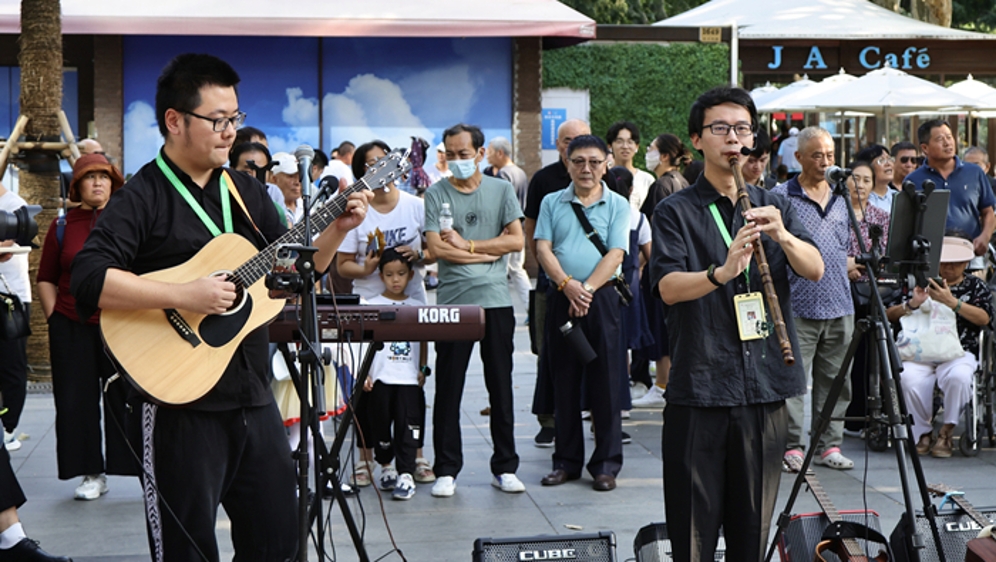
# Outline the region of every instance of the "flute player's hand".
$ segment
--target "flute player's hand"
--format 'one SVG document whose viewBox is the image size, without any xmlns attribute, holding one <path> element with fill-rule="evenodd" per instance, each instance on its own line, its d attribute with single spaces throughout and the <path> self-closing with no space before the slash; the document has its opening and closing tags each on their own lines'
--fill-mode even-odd
<svg viewBox="0 0 996 562">
<path fill-rule="evenodd" d="M 763 207 L 755 207 L 749 210 L 744 213 L 745 220 L 749 222 L 754 222 L 759 226 L 761 231 L 765 233 L 774 241 L 779 244 L 787 237 L 788 233 L 782 220 L 781 210 L 774 206 L 765 206 Z"/>
<path fill-rule="evenodd" d="M 761 230 L 759 226 L 752 222 L 748 222 L 739 230 L 730 245 L 725 263 L 714 271 L 714 275 L 718 281 L 724 284 L 728 282 L 744 271 L 749 264 L 754 250 L 752 242 L 758 239 Z"/>
</svg>

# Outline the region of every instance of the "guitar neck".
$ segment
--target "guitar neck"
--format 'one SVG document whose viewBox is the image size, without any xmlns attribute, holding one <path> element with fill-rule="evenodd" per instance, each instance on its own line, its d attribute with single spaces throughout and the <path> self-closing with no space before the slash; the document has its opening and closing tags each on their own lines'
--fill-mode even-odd
<svg viewBox="0 0 996 562">
<path fill-rule="evenodd" d="M 829 496 L 822 487 L 814 472 L 808 470 L 805 475 L 805 479 L 822 510 L 831 523 L 839 522 L 843 520 Z M 844 538 L 840 540 L 850 560 L 867 560 L 866 554 L 856 539 L 850 538 Z"/>
<path fill-rule="evenodd" d="M 269 272 L 274 261 L 276 252 L 279 247 L 290 244 L 300 244 L 305 238 L 305 221 L 301 220 L 283 235 L 235 270 L 234 275 L 230 277 L 235 283 L 245 287 L 250 286 Z M 342 214 L 345 210 L 348 198 L 351 194 L 368 188 L 362 179 L 342 192 L 337 194 L 324 205 L 310 215 L 311 238 L 313 239 Z"/>
<path fill-rule="evenodd" d="M 395 149 L 368 167 L 366 175 L 344 190 L 333 197 L 309 216 L 310 238 L 314 239 L 344 212 L 350 195 L 368 189 L 385 188 L 400 178 L 412 168 L 408 158 L 408 152 L 402 149 Z M 236 285 L 243 288 L 251 286 L 269 272 L 275 260 L 277 250 L 280 246 L 299 244 L 305 240 L 305 222 L 302 221 L 295 225 L 286 233 L 236 269 L 229 277 Z"/>
<path fill-rule="evenodd" d="M 992 524 L 985 516 L 976 510 L 972 504 L 961 495 L 955 495 L 950 497 L 971 519 L 981 527 L 984 528 Z"/>
<path fill-rule="evenodd" d="M 947 494 L 951 494 L 949 498 L 957 505 L 976 523 L 981 527 L 986 527 L 992 524 L 984 515 L 977 511 L 967 499 L 965 499 L 964 495 L 944 484 L 933 484 L 928 486 L 928 490 L 936 495 L 943 496 Z"/>
</svg>

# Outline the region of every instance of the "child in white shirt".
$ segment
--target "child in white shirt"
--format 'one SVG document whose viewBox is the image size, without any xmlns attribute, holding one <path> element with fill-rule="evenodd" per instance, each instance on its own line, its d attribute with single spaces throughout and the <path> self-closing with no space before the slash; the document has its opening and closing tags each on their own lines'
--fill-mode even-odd
<svg viewBox="0 0 996 562">
<path fill-rule="evenodd" d="M 381 466 L 380 489 L 393 489 L 392 497 L 396 500 L 408 500 L 415 494 L 413 475 L 416 468 L 416 455 L 425 421 L 425 397 L 422 387 L 427 373 L 427 342 L 385 342 L 384 347 L 375 357 L 364 389 L 370 392 L 369 409 L 373 427 L 375 458 Z M 423 305 L 424 303 L 405 295 L 405 289 L 415 273 L 409 261 L 393 248 L 387 248 L 381 255 L 378 267 L 385 289 L 382 295 L 367 299 L 370 305 Z M 391 482 L 391 462 L 396 464 L 395 480 Z"/>
</svg>

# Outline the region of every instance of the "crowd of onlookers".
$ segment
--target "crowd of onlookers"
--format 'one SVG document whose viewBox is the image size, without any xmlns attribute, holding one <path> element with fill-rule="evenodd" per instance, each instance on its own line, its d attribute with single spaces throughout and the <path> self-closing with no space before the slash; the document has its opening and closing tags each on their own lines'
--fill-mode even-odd
<svg viewBox="0 0 996 562">
<path fill-rule="evenodd" d="M 411 148 L 421 169 L 375 194 L 363 224 L 348 235 L 320 287 L 327 293 L 356 293 L 369 305 L 428 304 L 427 290 L 436 290 L 436 304 L 477 304 L 485 309 L 485 338 L 480 342 L 435 342 L 436 365 L 430 366 L 425 343 L 395 342 L 378 354 L 358 415 L 362 446 L 350 480 L 356 487 L 375 483 L 399 500 L 413 497 L 416 482 L 433 482 L 433 496 L 452 496 L 463 463 L 459 415 L 469 355 L 479 345 L 489 397 L 494 486 L 506 492 L 523 492 L 513 434 L 512 363 L 515 300 L 526 310 L 532 350 L 538 356 L 536 385 L 531 408 L 540 427 L 534 445 L 552 448 L 553 470 L 541 483 L 554 486 L 579 477 L 586 466 L 598 491 L 613 490 L 629 438 L 620 424 L 632 408 L 664 408 L 671 365 L 665 305 L 643 269 L 650 259 L 653 212 L 663 199 L 700 181 L 701 165 L 677 135 L 666 133 L 647 139 L 634 122 L 616 122 L 599 138 L 583 120 L 561 123 L 557 140 L 558 159 L 529 177 L 517 164 L 508 138 L 485 139 L 478 127 L 456 124 L 435 147 L 418 138 Z M 944 362 L 904 361 L 906 402 L 914 419 L 918 453 L 951 457 L 952 438 L 977 365 L 978 331 L 990 323 L 993 307 L 988 287 L 972 272 L 986 272 L 985 256 L 996 221 L 987 152 L 972 146 L 959 159 L 951 129 L 943 120 L 922 124 L 916 142 L 866 146 L 850 162 L 846 196 L 824 177 L 839 151 L 831 134 L 820 127 L 790 128 L 773 140 L 763 128 L 755 133 L 752 152 L 741 162 L 744 181 L 785 196 L 821 250 L 826 270 L 820 282 L 789 276 L 801 358 L 812 380 L 812 408 L 822 408 L 858 321 L 868 313 L 869 285 L 861 245 L 886 253 L 893 202 L 908 180 L 918 188 L 928 178 L 951 193 L 938 279 L 888 296 L 889 319 L 897 324 L 928 301 L 954 310 L 964 353 Z M 104 385 L 114 371 L 103 350 L 96 316 L 81 318 L 69 290 L 69 267 L 114 191 L 122 187 L 123 177 L 94 140 L 84 142 L 84 153 L 64 182 L 67 212 L 49 226 L 35 287 L 49 323 L 60 479 L 82 478 L 75 498 L 92 501 L 107 491 L 106 474 L 138 474 L 119 432 L 108 424 L 125 409 L 124 384 Z M 230 150 L 229 168 L 254 176 L 266 191 L 283 226 L 294 226 L 306 213 L 303 189 L 324 201 L 364 176 L 367 168 L 394 148 L 375 138 L 358 146 L 345 140 L 327 155 L 316 150 L 310 169 L 311 186 L 303 185 L 296 157 L 287 152 L 270 153 L 264 131 L 243 126 Z M 15 430 L 24 400 L 25 341 L 0 342 L 6 450 L 18 450 Z M 294 448 L 301 436 L 296 392 L 291 381 L 292 349 L 271 345 L 274 393 Z M 834 411 L 835 416 L 865 417 L 868 378 L 863 345 Z M 834 422 L 818 442 L 817 464 L 844 470 L 854 465 L 839 449 L 844 433 L 864 431 L 864 421 Z M 801 397 L 789 400 L 789 438 L 783 468 L 799 470 L 808 440 Z M 0 253 L 2 281 L 26 303 L 31 299 L 26 257 Z M 432 372 L 438 377 L 433 412 L 433 463 L 423 455 L 427 400 L 421 388 Z M 326 417 L 341 412 L 340 364 L 329 369 Z M 582 419 L 590 419 L 596 447 L 586 465 Z M 944 393 L 940 431 L 933 432 L 934 384 Z M 10 211 L 24 203 L 12 192 L 1 190 L 0 208 Z M 535 287 L 524 267 L 528 254 L 539 264 Z M 858 236 L 850 228 L 851 211 L 860 225 Z"/>
</svg>

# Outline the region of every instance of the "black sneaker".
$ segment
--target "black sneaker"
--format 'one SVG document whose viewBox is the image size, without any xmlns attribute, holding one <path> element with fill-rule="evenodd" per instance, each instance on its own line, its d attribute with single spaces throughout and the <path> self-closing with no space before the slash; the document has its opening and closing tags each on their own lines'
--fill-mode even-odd
<svg viewBox="0 0 996 562">
<path fill-rule="evenodd" d="M 627 432 L 623 431 L 622 434 L 622 444 L 628 444 L 632 443 L 632 437 Z"/>
<path fill-rule="evenodd" d="M 535 436 L 534 441 L 536 447 L 543 448 L 551 448 L 554 446 L 555 436 L 555 428 L 549 427 L 542 427 L 539 433 Z"/>
<path fill-rule="evenodd" d="M 54 556 L 46 552 L 39 547 L 37 541 L 27 538 L 23 538 L 19 542 L 9 549 L 4 549 L 0 550 L 0 561 L 33 562 L 72 562 L 69 557 Z"/>
</svg>

